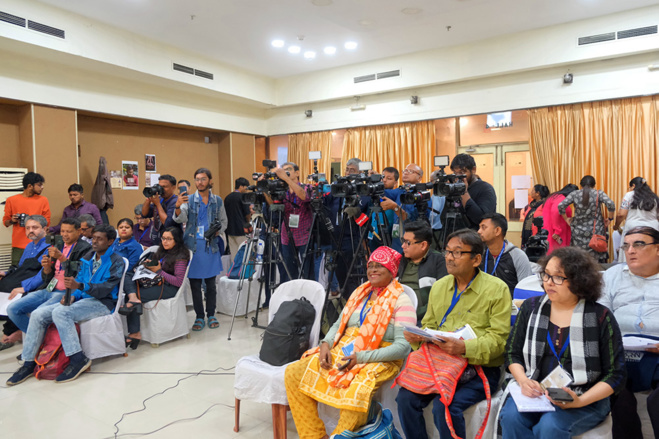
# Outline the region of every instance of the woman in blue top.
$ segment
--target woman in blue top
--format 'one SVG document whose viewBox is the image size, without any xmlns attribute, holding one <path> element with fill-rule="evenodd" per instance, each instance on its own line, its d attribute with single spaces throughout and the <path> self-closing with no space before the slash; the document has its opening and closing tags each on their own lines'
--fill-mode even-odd
<svg viewBox="0 0 659 439">
<path fill-rule="evenodd" d="M 114 243 L 114 252 L 129 260 L 128 271 L 132 270 L 138 262 L 142 252 L 143 252 L 142 246 L 133 238 L 133 227 L 134 225 L 131 219 L 127 218 L 123 218 L 117 223 L 118 238 Z"/>
</svg>

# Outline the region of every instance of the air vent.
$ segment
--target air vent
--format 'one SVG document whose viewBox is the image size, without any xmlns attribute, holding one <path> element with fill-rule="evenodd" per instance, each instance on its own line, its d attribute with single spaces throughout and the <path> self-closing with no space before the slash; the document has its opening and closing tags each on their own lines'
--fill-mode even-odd
<svg viewBox="0 0 659 439">
<path fill-rule="evenodd" d="M 391 71 L 379 73 L 377 75 L 377 79 L 383 79 L 387 78 L 396 77 L 400 76 L 400 70 L 393 70 Z"/>
<path fill-rule="evenodd" d="M 28 29 L 60 38 L 65 39 L 65 32 L 64 30 L 45 25 L 28 19 Z"/>
<path fill-rule="evenodd" d="M 25 27 L 26 25 L 26 20 L 23 18 L 4 12 L 0 11 L 0 21 L 16 25 L 21 27 Z"/>
<path fill-rule="evenodd" d="M 363 82 L 372 81 L 376 79 L 376 75 L 374 74 L 369 74 L 371 75 L 366 75 L 362 76 L 354 77 L 354 83 L 359 83 Z"/>
<path fill-rule="evenodd" d="M 621 31 L 617 32 L 617 38 L 622 39 L 635 37 L 654 34 L 658 34 L 658 25 L 653 25 L 655 26 L 650 26 L 632 29 L 626 30 Z"/>
<path fill-rule="evenodd" d="M 194 75 L 194 69 L 191 67 L 190 67 L 175 63 L 173 63 L 173 68 L 174 70 Z"/>
<path fill-rule="evenodd" d="M 584 45 L 603 42 L 607 41 L 611 41 L 616 39 L 615 32 L 606 33 L 602 34 L 583 37 L 578 38 L 578 45 Z"/>
<path fill-rule="evenodd" d="M 195 69 L 194 72 L 195 75 L 201 77 L 208 79 L 213 80 L 214 76 L 212 73 L 206 72 L 201 70 Z"/>
</svg>

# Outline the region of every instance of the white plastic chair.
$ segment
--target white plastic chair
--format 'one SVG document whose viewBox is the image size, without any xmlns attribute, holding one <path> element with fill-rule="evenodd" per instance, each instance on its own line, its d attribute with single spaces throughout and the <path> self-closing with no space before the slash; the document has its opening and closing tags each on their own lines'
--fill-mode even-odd
<svg viewBox="0 0 659 439">
<path fill-rule="evenodd" d="M 288 403 L 284 381 L 285 368 L 291 363 L 281 366 L 273 366 L 260 360 L 258 354 L 240 358 L 236 364 L 234 385 L 235 405 L 235 424 L 234 431 L 239 432 L 240 400 L 248 400 L 271 404 L 273 416 L 273 432 L 276 439 L 286 437 L 286 412 L 288 408 Z M 314 281 L 306 280 L 292 280 L 279 286 L 271 297 L 268 323 L 272 320 L 282 302 L 298 299 L 304 296 L 314 307 L 316 311 L 315 319 L 310 334 L 310 346 L 314 347 L 318 345 L 325 295 L 322 285 Z"/>
<path fill-rule="evenodd" d="M 114 355 L 126 355 L 126 350 L 124 332 L 121 317 L 118 312 L 124 301 L 124 279 L 129 263 L 127 259 L 123 257 L 124 263 L 124 269 L 119 285 L 117 301 L 113 313 L 108 315 L 97 317 L 80 323 L 80 339 L 82 350 L 89 359 L 94 359 Z"/>
<path fill-rule="evenodd" d="M 143 314 L 141 317 L 141 333 L 142 339 L 151 343 L 153 347 L 158 347 L 160 343 L 172 340 L 181 337 L 189 335 L 189 328 L 187 318 L 187 313 L 184 294 L 183 293 L 185 282 L 184 282 L 173 298 L 157 301 L 147 302 L 143 307 Z M 158 246 L 152 246 L 143 252 L 142 256 L 148 253 L 157 251 Z M 186 280 L 189 267 L 189 262 L 185 274 Z M 190 250 L 190 261 L 193 254 Z"/>
</svg>

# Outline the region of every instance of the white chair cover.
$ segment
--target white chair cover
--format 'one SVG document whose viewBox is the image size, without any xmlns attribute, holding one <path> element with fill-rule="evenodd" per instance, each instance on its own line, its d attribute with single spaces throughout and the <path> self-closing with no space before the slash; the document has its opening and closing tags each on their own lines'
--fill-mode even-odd
<svg viewBox="0 0 659 439">
<path fill-rule="evenodd" d="M 218 286 L 217 290 L 218 302 L 219 300 L 219 280 L 222 276 L 226 276 L 231 265 L 231 255 L 222 255 L 221 258 L 222 266 L 222 270 L 216 279 L 217 285 Z M 193 303 L 190 284 L 188 278 L 186 277 L 182 286 L 183 288 L 183 293 L 185 298 L 185 302 L 187 307 L 192 307 Z"/>
<path fill-rule="evenodd" d="M 261 361 L 258 354 L 239 358 L 235 369 L 234 392 L 236 398 L 240 400 L 250 400 L 263 403 L 274 404 L 288 404 L 284 382 L 284 373 L 287 365 L 279 366 L 273 366 Z M 310 344 L 312 348 L 318 345 L 322 313 L 325 297 L 325 292 L 321 284 L 308 280 L 293 280 L 283 284 L 273 293 L 270 303 L 268 322 L 272 321 L 277 310 L 282 302 L 296 299 L 304 296 L 315 307 L 316 315 L 310 335 Z"/>
<path fill-rule="evenodd" d="M 143 314 L 141 317 L 141 333 L 142 339 L 151 343 L 158 344 L 184 336 L 189 335 L 189 329 L 185 299 L 183 292 L 185 280 L 174 297 L 169 299 L 157 301 L 148 302 L 143 305 Z M 157 250 L 158 246 L 153 246 L 144 251 L 142 256 L 147 253 L 152 252 Z M 189 263 L 185 273 L 185 278 L 187 278 Z M 190 261 L 193 254 L 190 250 Z"/>
<path fill-rule="evenodd" d="M 256 310 L 257 306 L 258 296 L 260 284 L 257 279 L 261 276 L 262 265 L 256 265 L 253 277 L 244 279 L 238 302 L 238 306 L 236 310 L 236 316 L 243 316 Z M 239 279 L 229 279 L 226 275 L 217 278 L 217 311 L 226 315 L 233 315 L 236 298 L 239 294 L 238 288 L 240 283 Z M 262 295 L 261 302 L 265 301 L 265 290 Z M 246 306 L 249 294 L 249 305 L 246 313 Z"/>
<path fill-rule="evenodd" d="M 126 352 L 124 332 L 121 317 L 117 310 L 123 305 L 124 299 L 124 279 L 129 263 L 127 259 L 123 258 L 125 265 L 119 286 L 117 302 L 113 313 L 108 315 L 99 317 L 89 320 L 80 323 L 80 338 L 82 350 L 89 359 L 94 359 L 114 355 L 122 355 Z"/>
</svg>

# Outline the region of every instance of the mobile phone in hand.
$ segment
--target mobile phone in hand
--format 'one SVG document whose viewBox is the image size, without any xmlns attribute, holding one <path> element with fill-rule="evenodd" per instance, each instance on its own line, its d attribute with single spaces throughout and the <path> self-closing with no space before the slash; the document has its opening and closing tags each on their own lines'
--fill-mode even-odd
<svg viewBox="0 0 659 439">
<path fill-rule="evenodd" d="M 568 392 L 561 388 L 548 388 L 547 390 L 549 395 L 553 400 L 561 402 L 572 402 L 573 398 Z"/>
<path fill-rule="evenodd" d="M 146 267 L 157 266 L 159 262 L 157 259 L 152 259 L 154 260 L 147 260 L 147 262 L 145 264 Z"/>
</svg>

